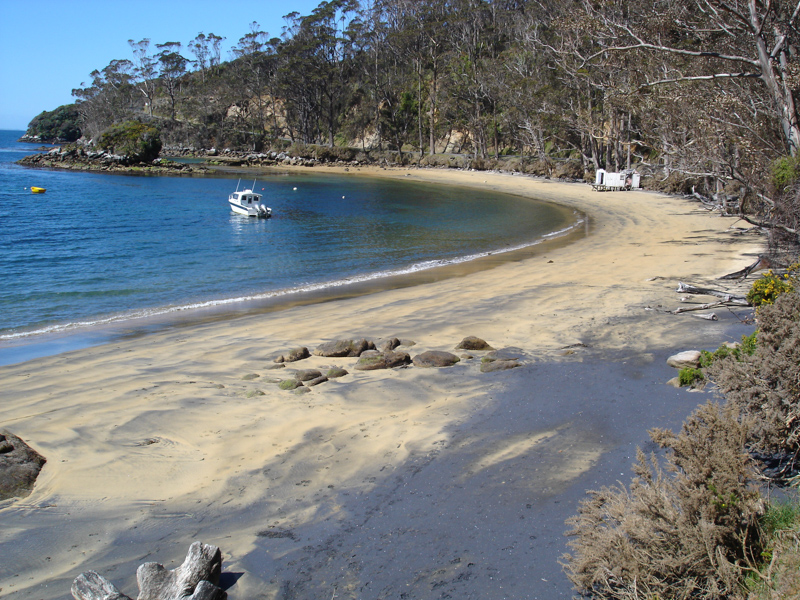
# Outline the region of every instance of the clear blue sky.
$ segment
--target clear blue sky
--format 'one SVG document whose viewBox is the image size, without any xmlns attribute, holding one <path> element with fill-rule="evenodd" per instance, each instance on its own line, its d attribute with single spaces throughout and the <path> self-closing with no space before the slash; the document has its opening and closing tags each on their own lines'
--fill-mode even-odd
<svg viewBox="0 0 800 600">
<path fill-rule="evenodd" d="M 176 40 L 184 45 L 184 56 L 194 58 L 185 47 L 199 32 L 226 37 L 222 44 L 222 60 L 229 60 L 229 51 L 249 29 L 254 20 L 272 37 L 279 37 L 286 23 L 282 16 L 296 11 L 305 17 L 320 4 L 319 0 L 0 0 L 0 129 L 24 130 L 31 119 L 40 113 L 74 101 L 71 90 L 91 81 L 89 72 L 106 67 L 112 59 L 132 59 L 132 53 L 128 41 L 150 38 L 152 45 Z"/>
</svg>

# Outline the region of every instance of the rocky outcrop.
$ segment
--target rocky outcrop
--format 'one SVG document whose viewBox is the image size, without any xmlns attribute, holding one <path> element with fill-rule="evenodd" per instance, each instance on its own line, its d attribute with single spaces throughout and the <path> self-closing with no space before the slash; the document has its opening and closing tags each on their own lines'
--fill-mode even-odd
<svg viewBox="0 0 800 600">
<path fill-rule="evenodd" d="M 50 150 L 45 153 L 30 155 L 19 160 L 16 164 L 38 168 L 48 168 L 83 171 L 93 171 L 131 173 L 170 174 L 190 174 L 209 173 L 209 168 L 199 165 L 191 165 L 160 158 L 148 163 L 133 163 L 126 157 L 75 145 L 70 145 Z"/>
<path fill-rule="evenodd" d="M 39 473 L 47 460 L 15 435 L 5 430 L 0 430 L 0 500 L 27 497 L 31 492 Z"/>
</svg>

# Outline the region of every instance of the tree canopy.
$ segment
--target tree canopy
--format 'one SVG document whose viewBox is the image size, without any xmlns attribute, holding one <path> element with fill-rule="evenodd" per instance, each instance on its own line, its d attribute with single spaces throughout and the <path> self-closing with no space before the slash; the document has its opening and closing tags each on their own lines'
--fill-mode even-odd
<svg viewBox="0 0 800 600">
<path fill-rule="evenodd" d="M 777 160 L 790 165 L 790 181 L 795 181 L 800 134 L 795 99 L 798 89 L 797 22 L 800 5 L 783 0 L 762 3 L 742 0 L 644 0 L 634 3 L 579 0 L 323 0 L 310 15 L 288 14 L 283 32 L 273 37 L 254 21 L 224 62 L 220 55 L 221 36 L 201 32 L 184 47 L 179 41 L 151 45 L 150 40 L 130 41 L 132 54 L 91 73 L 91 83 L 74 89 L 84 137 L 95 139 L 116 122 L 146 118 L 161 126 L 165 143 L 261 150 L 281 140 L 431 154 L 467 153 L 478 159 L 511 154 L 543 161 L 572 159 L 586 170 L 636 168 L 664 179 L 678 176 L 706 194 L 726 193 L 760 210 L 770 212 L 774 196 L 792 187 L 776 188 L 770 175 Z"/>
</svg>

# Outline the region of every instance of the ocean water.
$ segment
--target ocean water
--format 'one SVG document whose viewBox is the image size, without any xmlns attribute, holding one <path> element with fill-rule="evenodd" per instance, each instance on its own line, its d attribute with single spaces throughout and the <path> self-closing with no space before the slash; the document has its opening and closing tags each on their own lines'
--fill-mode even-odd
<svg viewBox="0 0 800 600">
<path fill-rule="evenodd" d="M 167 177 L 116 175 L 30 169 L 13 164 L 18 159 L 37 150 L 38 146 L 16 142 L 22 131 L 0 131 L 0 364 L 29 357 L 21 349 L 58 334 L 91 335 L 99 326 L 213 306 L 230 308 L 262 298 L 277 298 L 428 269 L 531 244 L 575 224 L 575 215 L 560 207 L 505 195 L 460 188 L 317 173 L 261 175 L 254 185 L 274 212 L 270 220 L 253 219 L 231 213 L 226 200 L 231 191 L 254 183 L 231 174 L 197 177 Z M 30 186 L 46 187 L 46 194 L 31 194 Z"/>
</svg>

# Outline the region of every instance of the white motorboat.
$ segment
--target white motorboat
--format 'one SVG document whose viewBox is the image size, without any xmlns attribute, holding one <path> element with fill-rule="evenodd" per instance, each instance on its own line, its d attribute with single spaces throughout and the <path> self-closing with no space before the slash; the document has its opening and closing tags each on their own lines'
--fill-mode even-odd
<svg viewBox="0 0 800 600">
<path fill-rule="evenodd" d="M 237 183 L 237 190 L 229 195 L 229 203 L 233 212 L 243 215 L 264 218 L 269 218 L 272 212 L 270 207 L 265 206 L 262 202 L 262 196 L 251 189 L 246 189 L 239 191 L 239 186 Z M 255 188 L 255 181 L 253 186 Z"/>
</svg>

